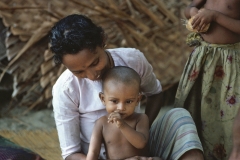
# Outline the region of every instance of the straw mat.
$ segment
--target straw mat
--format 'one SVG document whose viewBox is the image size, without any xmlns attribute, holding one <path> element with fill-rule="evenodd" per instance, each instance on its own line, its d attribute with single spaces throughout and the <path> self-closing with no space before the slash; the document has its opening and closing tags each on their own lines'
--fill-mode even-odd
<svg viewBox="0 0 240 160">
<path fill-rule="evenodd" d="M 31 131 L 27 130 L 16 131 L 6 130 L 0 131 L 0 135 L 16 144 L 29 149 L 38 154 L 43 158 L 47 160 L 62 160 L 61 153 L 59 146 L 59 142 L 57 133 L 56 129 L 51 129 L 53 130 L 35 130 Z"/>
</svg>

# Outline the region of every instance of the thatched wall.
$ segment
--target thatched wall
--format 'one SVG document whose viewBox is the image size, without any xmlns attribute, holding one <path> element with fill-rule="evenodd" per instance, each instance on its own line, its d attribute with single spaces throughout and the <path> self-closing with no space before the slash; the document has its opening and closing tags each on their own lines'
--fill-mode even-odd
<svg viewBox="0 0 240 160">
<path fill-rule="evenodd" d="M 4 24 L 7 28 L 5 43 L 6 51 L 0 58 L 0 69 L 5 72 L 13 76 L 13 99 L 17 99 L 20 105 L 26 105 L 30 109 L 39 106 L 51 106 L 51 89 L 57 78 L 61 74 L 65 68 L 62 66 L 55 66 L 52 60 L 52 55 L 48 48 L 48 41 L 47 36 L 49 31 L 55 22 L 68 15 L 74 13 L 79 13 L 84 14 L 92 18 L 94 22 L 103 27 L 108 35 L 107 48 L 122 47 L 135 47 L 142 51 L 152 65 L 157 76 L 165 89 L 177 82 L 178 82 L 188 55 L 190 50 L 185 43 L 185 39 L 188 32 L 180 19 L 184 18 L 183 14 L 183 10 L 191 0 L 114 0 L 70 0 L 66 1 L 52 0 L 0 0 L 0 16 Z"/>
</svg>

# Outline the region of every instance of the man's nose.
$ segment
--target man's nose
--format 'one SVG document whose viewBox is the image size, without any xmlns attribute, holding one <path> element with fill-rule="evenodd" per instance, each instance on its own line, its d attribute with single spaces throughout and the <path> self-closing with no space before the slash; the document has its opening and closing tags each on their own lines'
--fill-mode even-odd
<svg viewBox="0 0 240 160">
<path fill-rule="evenodd" d="M 95 71 L 91 70 L 90 69 L 87 73 L 87 78 L 91 80 L 93 80 L 97 79 L 97 73 Z"/>
</svg>

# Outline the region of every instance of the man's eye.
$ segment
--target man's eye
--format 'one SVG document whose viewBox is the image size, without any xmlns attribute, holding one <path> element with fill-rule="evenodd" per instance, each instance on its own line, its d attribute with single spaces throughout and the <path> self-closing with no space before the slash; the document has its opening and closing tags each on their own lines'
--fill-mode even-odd
<svg viewBox="0 0 240 160">
<path fill-rule="evenodd" d="M 93 64 L 92 62 L 92 66 L 96 66 L 99 62 L 99 58 L 95 61 L 94 62 Z"/>
</svg>

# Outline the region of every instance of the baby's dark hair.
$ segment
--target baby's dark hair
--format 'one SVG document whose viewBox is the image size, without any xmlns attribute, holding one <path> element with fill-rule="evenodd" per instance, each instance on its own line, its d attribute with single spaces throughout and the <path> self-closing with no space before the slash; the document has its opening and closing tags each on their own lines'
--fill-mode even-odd
<svg viewBox="0 0 240 160">
<path fill-rule="evenodd" d="M 92 21 L 92 20 L 87 17 L 83 15 L 74 14 L 66 17 L 62 19 L 55 24 L 51 30 L 49 35 L 50 43 L 50 48 L 54 55 L 54 61 L 57 65 L 62 63 L 62 59 L 65 54 L 75 54 L 84 49 L 89 49 L 92 51 L 94 51 L 98 45 L 100 47 L 104 46 L 104 41 L 105 37 L 103 29 L 100 27 L 95 25 Z"/>
<path fill-rule="evenodd" d="M 103 84 L 103 88 L 104 90 L 104 86 L 107 81 L 112 80 L 119 82 L 121 82 L 125 84 L 131 84 L 129 85 L 135 84 L 136 84 L 136 82 L 139 87 L 139 91 L 140 93 L 140 89 L 141 79 L 139 75 L 136 71 L 131 68 L 124 66 L 116 66 L 106 71 L 103 75 L 102 80 Z"/>
</svg>

